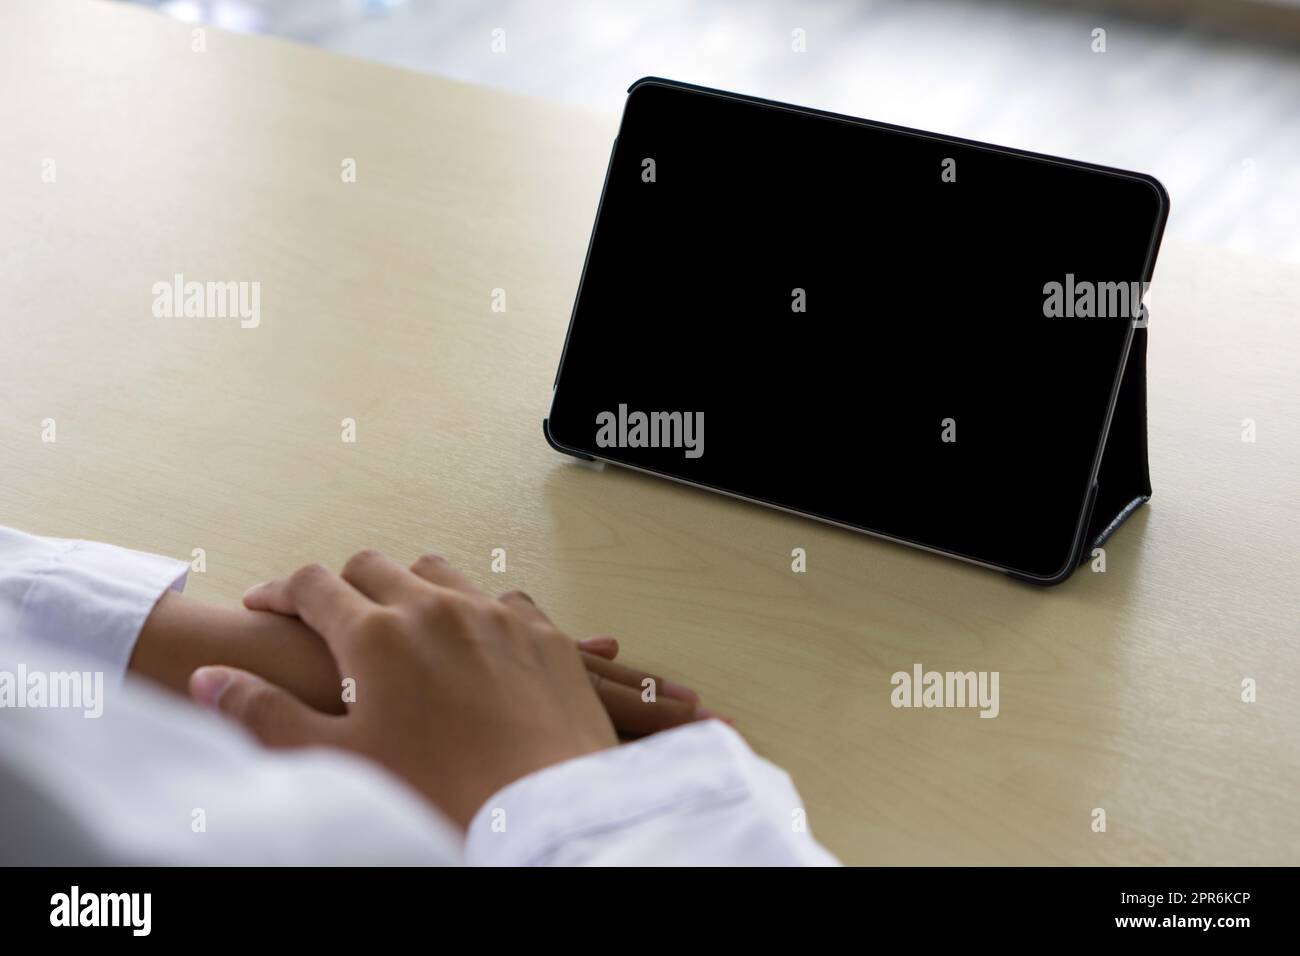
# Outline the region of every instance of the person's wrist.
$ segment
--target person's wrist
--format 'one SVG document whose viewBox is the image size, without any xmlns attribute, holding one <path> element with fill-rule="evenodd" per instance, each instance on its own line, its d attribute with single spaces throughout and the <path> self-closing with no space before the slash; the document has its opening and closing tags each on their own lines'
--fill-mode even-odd
<svg viewBox="0 0 1300 956">
<path fill-rule="evenodd" d="M 346 712 L 342 697 L 341 680 L 336 662 L 322 639 L 299 619 L 269 612 L 241 608 L 228 609 L 233 625 L 239 633 L 235 649 L 244 656 L 243 668 L 286 690 L 315 709 L 326 713 L 339 714 Z"/>
<path fill-rule="evenodd" d="M 185 694 L 191 673 L 204 665 L 224 665 L 246 670 L 280 686 L 314 708 L 329 713 L 343 713 L 339 676 L 332 655 L 319 637 L 297 619 L 268 612 L 215 606 L 170 592 L 159 600 L 143 626 L 131 659 L 130 671 Z"/>
</svg>

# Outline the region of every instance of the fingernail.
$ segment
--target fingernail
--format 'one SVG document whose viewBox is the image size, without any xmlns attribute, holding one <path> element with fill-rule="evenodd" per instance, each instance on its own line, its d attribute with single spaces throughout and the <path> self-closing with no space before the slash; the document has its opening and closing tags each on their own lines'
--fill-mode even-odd
<svg viewBox="0 0 1300 956">
<path fill-rule="evenodd" d="M 253 585 L 245 591 L 243 596 L 247 597 L 254 592 L 266 586 L 266 582 L 262 582 Z"/>
<path fill-rule="evenodd" d="M 619 646 L 618 641 L 610 637 L 596 637 L 580 640 L 577 645 L 581 651 L 611 660 L 615 659 L 619 653 Z"/>
<path fill-rule="evenodd" d="M 206 666 L 198 669 L 192 674 L 189 684 L 191 695 L 200 704 L 213 709 L 217 709 L 221 695 L 231 683 L 232 675 L 228 669 L 218 666 Z"/>
<path fill-rule="evenodd" d="M 697 720 L 717 719 L 731 726 L 735 727 L 735 721 L 712 710 L 701 707 L 697 707 L 694 713 L 694 718 Z"/>
<path fill-rule="evenodd" d="M 658 690 L 664 696 L 690 703 L 698 703 L 700 695 L 692 689 L 671 680 L 664 679 L 660 682 Z"/>
</svg>

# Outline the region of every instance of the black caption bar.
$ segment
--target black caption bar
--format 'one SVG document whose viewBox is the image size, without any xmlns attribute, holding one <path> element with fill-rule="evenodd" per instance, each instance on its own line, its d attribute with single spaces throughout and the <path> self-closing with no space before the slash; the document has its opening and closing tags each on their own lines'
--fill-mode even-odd
<svg viewBox="0 0 1300 956">
<path fill-rule="evenodd" d="M 681 936 L 665 926 L 726 925 L 728 935 L 746 936 L 774 925 L 803 926 L 819 936 L 834 926 L 866 939 L 880 931 L 912 928 L 926 944 L 947 938 L 972 940 L 1067 939 L 1102 936 L 1182 946 L 1193 941 L 1227 946 L 1261 932 L 1271 937 L 1291 926 L 1294 871 L 1274 869 L 873 869 L 752 871 L 716 870 L 523 871 L 376 869 L 18 869 L 1 870 L 0 916 L 7 940 L 76 935 L 78 943 L 158 941 L 195 944 L 231 933 L 260 942 L 365 942 L 470 932 L 494 942 L 511 933 L 579 935 L 590 942 L 599 923 L 648 933 L 664 942 Z"/>
</svg>

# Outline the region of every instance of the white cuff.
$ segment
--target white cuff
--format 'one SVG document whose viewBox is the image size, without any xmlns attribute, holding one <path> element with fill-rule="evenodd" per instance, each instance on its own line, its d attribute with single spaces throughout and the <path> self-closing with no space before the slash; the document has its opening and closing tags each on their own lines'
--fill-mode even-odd
<svg viewBox="0 0 1300 956">
<path fill-rule="evenodd" d="M 104 664 L 108 676 L 119 679 L 124 675 L 143 624 L 166 588 L 183 589 L 189 568 L 187 562 L 90 541 L 38 537 L 0 527 L 0 634 L 24 641 L 32 641 L 85 654 Z"/>
<path fill-rule="evenodd" d="M 467 831 L 466 861 L 478 865 L 831 865 L 837 862 L 810 835 L 803 806 L 787 774 L 753 753 L 736 732 L 716 719 L 695 723 L 537 771 L 501 789 L 478 810 Z"/>
</svg>

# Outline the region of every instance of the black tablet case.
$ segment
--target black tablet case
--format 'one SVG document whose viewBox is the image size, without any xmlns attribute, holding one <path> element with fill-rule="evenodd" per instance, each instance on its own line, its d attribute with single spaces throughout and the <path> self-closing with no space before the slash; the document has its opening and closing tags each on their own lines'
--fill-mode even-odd
<svg viewBox="0 0 1300 956">
<path fill-rule="evenodd" d="M 1146 365 L 1148 312 L 1144 304 L 1141 320 L 1137 323 L 1121 380 L 1097 476 L 1087 504 L 1086 530 L 1079 543 L 1079 552 L 1071 565 L 1071 572 L 1051 581 L 1030 578 L 1007 571 L 1011 577 L 1037 584 L 1056 584 L 1068 578 L 1074 569 L 1091 561 L 1093 550 L 1102 546 L 1133 512 L 1151 498 L 1147 440 Z M 551 447 L 560 452 L 587 461 L 596 461 L 594 457 L 561 447 L 551 437 L 548 420 L 543 418 L 543 433 Z"/>
<path fill-rule="evenodd" d="M 1090 514 L 1077 563 L 1081 565 L 1090 561 L 1093 549 L 1100 547 L 1135 510 L 1150 499 L 1152 492 L 1149 471 L 1147 434 L 1146 381 L 1146 359 L 1149 315 L 1143 305 L 1141 320 L 1136 328 L 1122 377 L 1094 491 Z"/>
</svg>

